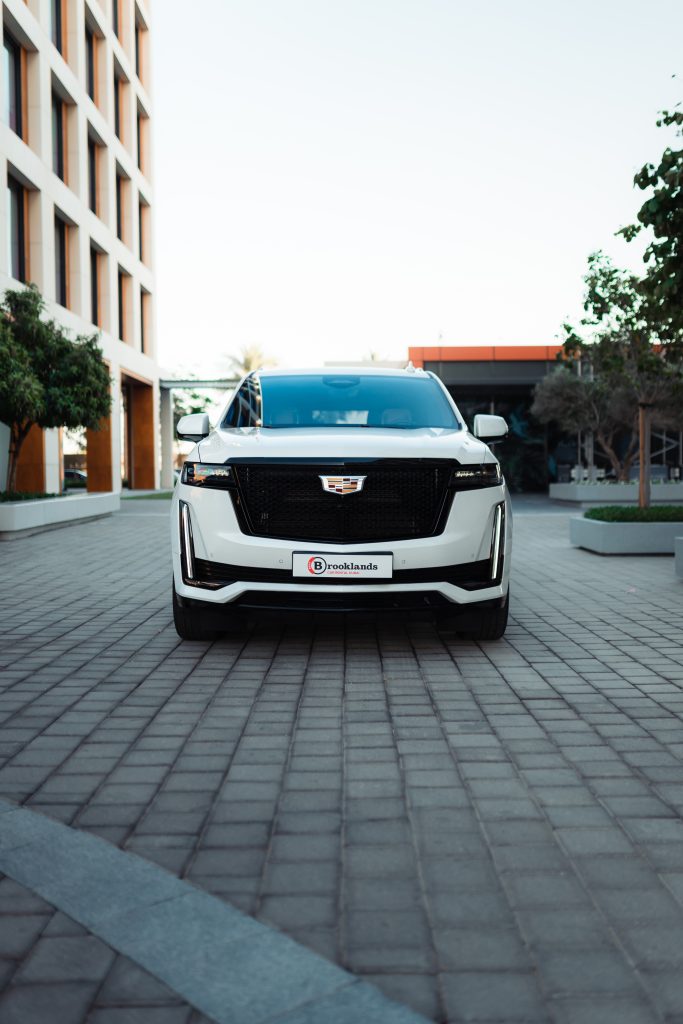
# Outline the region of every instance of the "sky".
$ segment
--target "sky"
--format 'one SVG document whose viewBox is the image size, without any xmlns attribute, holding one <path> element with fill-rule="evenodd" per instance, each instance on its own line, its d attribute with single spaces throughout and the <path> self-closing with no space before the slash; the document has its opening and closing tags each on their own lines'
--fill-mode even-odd
<svg viewBox="0 0 683 1024">
<path fill-rule="evenodd" d="M 515 0 L 335 0 L 158 0 L 153 9 L 152 48 L 156 299 L 159 360 L 169 373 L 226 373 L 230 356 L 253 344 L 285 366 L 377 357 L 402 360 L 410 345 L 553 344 L 564 320 L 580 316 L 586 257 L 600 247 L 625 266 L 641 269 L 642 244 L 626 244 L 613 233 L 634 219 L 644 195 L 633 187 L 633 174 L 647 161 L 656 160 L 673 136 L 654 125 L 658 111 L 683 100 L 683 4 L 678 0 Z"/>
</svg>

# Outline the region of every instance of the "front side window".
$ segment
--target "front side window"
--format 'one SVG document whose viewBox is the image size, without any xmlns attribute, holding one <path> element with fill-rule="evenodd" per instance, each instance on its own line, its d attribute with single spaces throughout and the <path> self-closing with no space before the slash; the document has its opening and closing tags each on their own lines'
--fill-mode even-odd
<svg viewBox="0 0 683 1024">
<path fill-rule="evenodd" d="M 21 48 L 5 29 L 4 40 L 4 65 L 3 70 L 4 120 L 17 135 L 23 138 L 22 89 L 21 58 Z"/>
<path fill-rule="evenodd" d="M 68 303 L 67 280 L 67 237 L 68 227 L 60 217 L 55 216 L 55 296 L 57 303 L 65 307 Z"/>
<path fill-rule="evenodd" d="M 243 384 L 233 399 L 223 423 L 223 427 L 241 428 L 261 426 L 261 391 L 259 379 L 249 378 Z"/>
<path fill-rule="evenodd" d="M 443 390 L 433 378 L 421 375 L 413 377 L 367 375 L 340 372 L 327 374 L 264 376 L 260 382 L 258 414 L 248 422 L 227 423 L 231 415 L 239 418 L 240 414 L 234 407 L 240 404 L 241 389 L 228 411 L 225 426 L 261 426 L 265 428 L 322 427 L 414 429 L 422 428 L 461 429 L 461 425 Z"/>
<path fill-rule="evenodd" d="M 13 177 L 8 177 L 7 194 L 8 218 L 8 265 L 11 276 L 17 281 L 26 282 L 27 274 L 26 259 L 25 189 Z"/>
<path fill-rule="evenodd" d="M 64 106 L 63 102 L 57 95 L 53 93 L 52 100 L 52 132 L 53 166 L 54 173 L 63 180 L 65 180 L 65 167 L 64 154 L 65 150 L 64 141 Z"/>
</svg>

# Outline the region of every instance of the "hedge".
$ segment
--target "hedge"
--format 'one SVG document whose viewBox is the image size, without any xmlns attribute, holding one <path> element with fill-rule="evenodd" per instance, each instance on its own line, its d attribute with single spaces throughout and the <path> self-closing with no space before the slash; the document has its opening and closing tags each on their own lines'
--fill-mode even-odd
<svg viewBox="0 0 683 1024">
<path fill-rule="evenodd" d="M 647 508 L 641 508 L 637 506 L 604 506 L 588 509 L 583 516 L 588 519 L 616 523 L 667 522 L 683 522 L 683 506 L 669 505 L 658 505 Z"/>
</svg>

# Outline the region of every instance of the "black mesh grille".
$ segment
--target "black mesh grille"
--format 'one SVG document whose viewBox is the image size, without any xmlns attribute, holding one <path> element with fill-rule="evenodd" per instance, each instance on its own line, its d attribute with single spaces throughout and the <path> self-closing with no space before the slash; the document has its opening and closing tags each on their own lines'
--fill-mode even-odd
<svg viewBox="0 0 683 1024">
<path fill-rule="evenodd" d="M 357 464 L 317 465 L 294 463 L 234 464 L 239 488 L 237 507 L 243 529 L 254 535 L 295 540 L 343 543 L 400 540 L 430 536 L 442 531 L 453 494 L 447 487 L 454 463 L 440 460 L 401 461 L 384 460 Z M 361 492 L 343 495 L 324 492 L 320 475 L 338 476 L 359 475 L 367 477 Z"/>
</svg>

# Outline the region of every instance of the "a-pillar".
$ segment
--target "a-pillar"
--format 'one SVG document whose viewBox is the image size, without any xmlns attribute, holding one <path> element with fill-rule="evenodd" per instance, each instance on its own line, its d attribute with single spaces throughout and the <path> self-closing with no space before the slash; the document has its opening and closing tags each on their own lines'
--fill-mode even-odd
<svg viewBox="0 0 683 1024">
<path fill-rule="evenodd" d="M 160 419 L 161 441 L 161 488 L 170 489 L 174 487 L 173 464 L 173 411 L 172 390 L 163 387 L 160 391 Z"/>
</svg>

